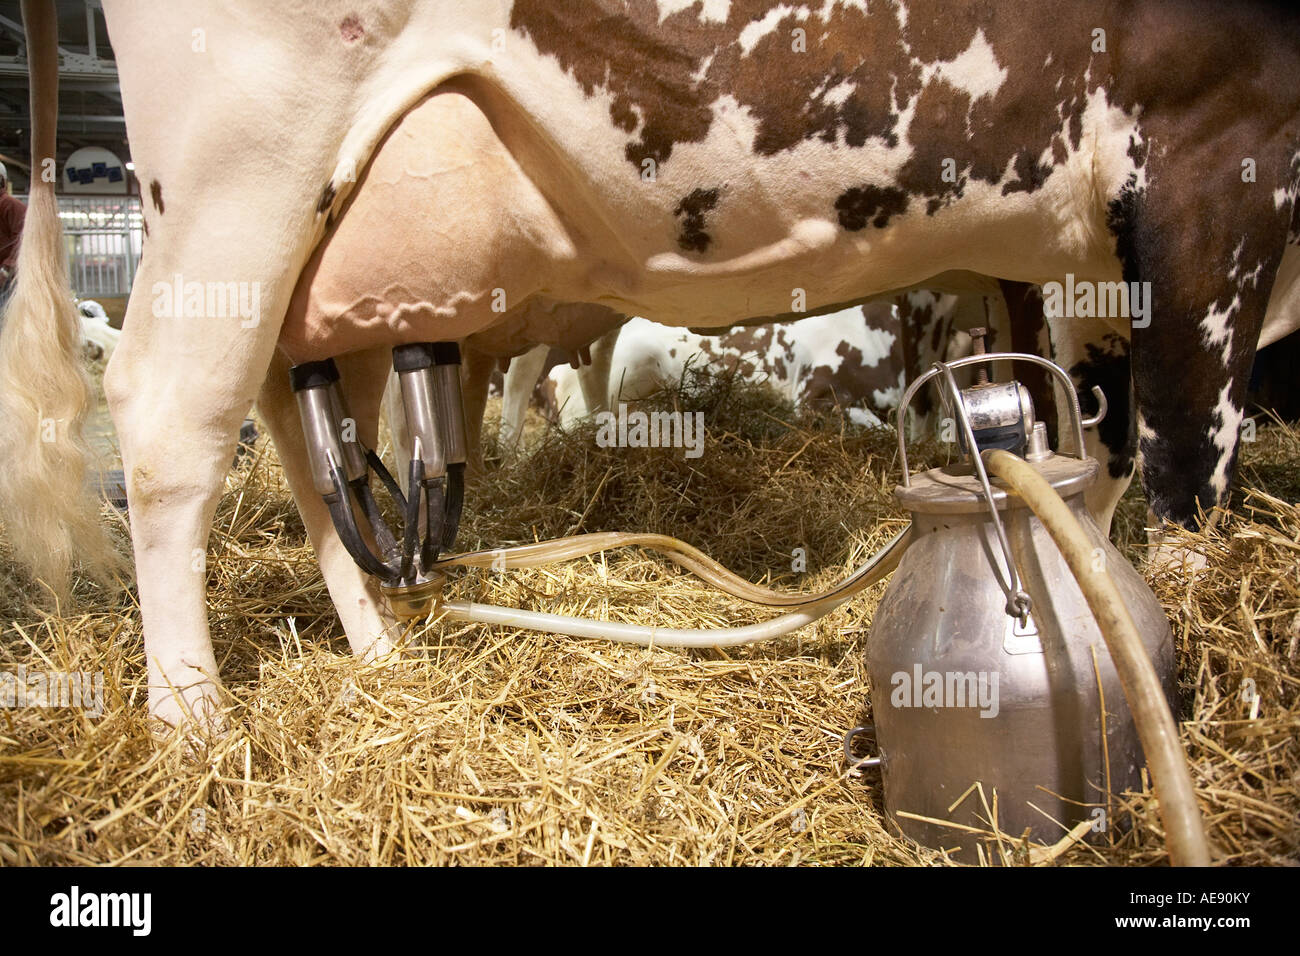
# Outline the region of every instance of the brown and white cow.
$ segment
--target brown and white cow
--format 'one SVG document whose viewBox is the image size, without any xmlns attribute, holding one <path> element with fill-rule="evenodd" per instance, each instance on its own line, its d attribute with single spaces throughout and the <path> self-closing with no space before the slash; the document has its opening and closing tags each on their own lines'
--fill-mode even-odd
<svg viewBox="0 0 1300 956">
<path fill-rule="evenodd" d="M 857 425 L 880 426 L 896 408 L 906 384 L 937 359 L 947 359 L 970 353 L 970 338 L 956 325 L 959 297 L 920 292 L 899 299 L 918 304 L 915 314 L 929 320 L 916 346 L 904 346 L 898 311 L 892 302 L 880 301 L 819 316 L 736 328 L 719 334 L 703 334 L 635 318 L 609 335 L 615 344 L 607 367 L 557 365 L 549 372 L 559 424 L 566 427 L 587 416 L 609 409 L 621 401 L 638 401 L 681 382 L 688 368 L 706 367 L 771 387 L 779 396 L 800 407 L 839 408 Z M 981 323 L 985 316 L 982 299 L 969 297 L 978 310 Z M 514 427 L 503 411 L 503 429 Z M 915 359 L 910 366 L 904 359 L 908 351 Z M 929 324 L 936 325 L 936 335 L 929 334 Z"/>
<path fill-rule="evenodd" d="M 960 8 L 939 0 L 627 0 L 495 0 L 391 4 L 370 0 L 144 4 L 106 0 L 133 157 L 146 194 L 147 245 L 106 387 L 123 449 L 154 712 L 172 721 L 216 699 L 218 675 L 208 630 L 201 557 L 242 418 L 256 397 L 270 416 L 291 408 L 286 364 L 341 355 L 354 413 L 371 435 L 392 345 L 467 338 L 535 295 L 696 327 L 859 301 L 957 270 L 1033 283 L 1137 283 L 1152 307 L 1149 325 L 1110 315 L 1101 324 L 1129 342 L 1144 484 L 1157 517 L 1188 523 L 1226 496 L 1249 371 L 1256 345 L 1296 325 L 1300 104 L 1300 20 L 1266 3 L 990 1 Z M 31 213 L 56 239 L 26 242 L 0 356 L 3 509 L 20 555 L 57 584 L 91 523 L 65 518 L 77 458 L 65 440 L 39 448 L 42 421 L 77 417 L 70 309 L 50 261 L 59 255 L 51 183 L 33 184 Z M 362 655 L 385 651 L 396 631 L 375 589 L 342 549 L 318 497 L 297 497 L 352 646 Z M 53 153 L 53 5 L 24 1 L 33 71 L 33 170 Z M 302 439 L 285 423 L 275 436 L 290 473 L 302 466 Z M 248 310 L 204 308 L 204 290 L 235 288 Z M 172 285 L 184 291 L 185 308 L 157 304 Z"/>
<path fill-rule="evenodd" d="M 550 371 L 560 425 L 567 427 L 582 418 L 624 402 L 639 401 L 682 382 L 688 369 L 706 367 L 772 388 L 781 397 L 799 406 L 840 407 L 857 424 L 880 425 L 878 413 L 897 403 L 902 373 L 892 358 L 897 340 L 896 330 L 868 322 L 860 307 L 789 322 L 742 327 L 717 335 L 700 335 L 688 329 L 668 327 L 636 317 L 619 329 L 608 372 L 594 407 L 587 396 L 593 388 L 584 382 L 600 373 L 561 365 Z"/>
</svg>

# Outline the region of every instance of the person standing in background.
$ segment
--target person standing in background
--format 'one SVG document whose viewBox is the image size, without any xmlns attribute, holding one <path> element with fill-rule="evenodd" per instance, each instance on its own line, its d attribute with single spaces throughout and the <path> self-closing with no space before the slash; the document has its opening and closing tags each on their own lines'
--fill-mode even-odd
<svg viewBox="0 0 1300 956">
<path fill-rule="evenodd" d="M 4 165 L 0 162 L 0 307 L 7 303 L 12 287 L 15 274 L 18 250 L 25 220 L 26 206 L 11 195 L 7 171 Z"/>
</svg>

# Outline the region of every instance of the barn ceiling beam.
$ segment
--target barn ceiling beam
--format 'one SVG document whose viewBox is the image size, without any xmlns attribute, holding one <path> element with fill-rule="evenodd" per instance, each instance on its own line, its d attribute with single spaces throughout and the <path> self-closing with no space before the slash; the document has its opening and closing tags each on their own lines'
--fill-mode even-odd
<svg viewBox="0 0 1300 956">
<path fill-rule="evenodd" d="M 98 57 L 93 18 L 93 8 L 87 4 L 89 53 L 79 53 L 60 46 L 58 50 L 60 59 L 60 79 L 117 79 L 116 62 Z M 0 76 L 27 76 L 28 72 L 26 57 L 6 56 L 0 58 Z M 25 36 L 23 24 L 0 14 L 0 25 L 14 32 L 19 36 Z"/>
<path fill-rule="evenodd" d="M 119 96 L 119 88 L 117 82 L 100 77 L 93 79 L 73 79 L 60 74 L 60 93 L 71 92 L 83 92 L 114 96 Z M 0 90 L 21 90 L 25 97 L 29 86 L 28 76 L 24 75 L 0 75 Z"/>
<path fill-rule="evenodd" d="M 58 119 L 58 127 L 61 131 L 66 127 L 71 128 L 87 125 L 111 126 L 124 127 L 126 123 L 123 116 L 111 114 L 67 114 L 60 112 Z M 31 119 L 29 114 L 3 116 L 4 120 L 30 126 Z"/>
</svg>

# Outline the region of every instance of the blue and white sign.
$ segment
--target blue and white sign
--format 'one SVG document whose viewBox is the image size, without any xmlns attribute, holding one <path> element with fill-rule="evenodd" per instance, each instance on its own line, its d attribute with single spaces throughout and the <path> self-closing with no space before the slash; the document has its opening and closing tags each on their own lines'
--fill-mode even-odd
<svg viewBox="0 0 1300 956">
<path fill-rule="evenodd" d="M 93 146 L 78 149 L 66 161 L 60 186 L 63 193 L 126 194 L 126 175 L 125 164 L 114 154 L 105 148 Z"/>
</svg>

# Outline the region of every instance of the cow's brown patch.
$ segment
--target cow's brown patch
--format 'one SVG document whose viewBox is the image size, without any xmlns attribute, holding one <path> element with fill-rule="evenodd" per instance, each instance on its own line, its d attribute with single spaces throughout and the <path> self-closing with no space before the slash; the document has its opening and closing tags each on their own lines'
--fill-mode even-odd
<svg viewBox="0 0 1300 956">
<path fill-rule="evenodd" d="M 817 366 L 811 369 L 801 394 L 802 402 L 812 407 L 835 407 L 844 408 L 859 404 L 870 397 L 873 387 L 881 387 L 880 376 L 871 374 L 875 366 L 867 367 L 861 350 L 843 341 L 837 345 L 836 352 L 842 360 L 834 371 L 827 365 Z M 884 385 L 896 384 L 896 378 L 892 378 Z"/>
<path fill-rule="evenodd" d="M 776 374 L 781 378 L 786 378 L 788 374 L 788 362 L 792 362 L 794 358 L 794 344 L 791 338 L 787 333 L 787 326 L 776 326 L 775 344 L 781 348 L 780 354 L 773 352 L 771 361 Z"/>
<path fill-rule="evenodd" d="M 706 96 L 690 78 L 705 57 L 719 44 L 712 30 L 698 23 L 691 10 L 671 16 L 660 29 L 656 3 L 643 0 L 624 6 L 597 0 L 578 0 L 558 4 L 543 0 L 520 0 L 511 9 L 510 27 L 529 36 L 543 54 L 553 56 L 589 97 L 601 88 L 613 94 L 610 120 L 630 134 L 635 128 L 634 104 L 645 118 L 639 139 L 627 143 L 626 157 L 640 174 L 644 158 L 661 164 L 668 159 L 676 143 L 702 141 L 712 122 Z"/>
<path fill-rule="evenodd" d="M 150 184 L 150 194 L 153 205 L 160 215 L 164 213 L 165 209 L 161 184 L 157 179 L 153 179 Z"/>
<path fill-rule="evenodd" d="M 756 123 L 754 153 L 768 156 L 814 139 L 860 149 L 870 143 L 897 146 L 901 110 L 919 95 L 908 139 L 916 148 L 897 181 L 904 194 L 927 198 L 926 210 L 932 215 L 961 193 L 968 178 L 1003 184 L 1003 192 L 1033 191 L 1043 184 L 1053 168 L 1038 159 L 1048 150 L 1055 164 L 1065 160 L 1064 125 L 1071 144 L 1078 147 L 1090 68 L 1093 88 L 1106 79 L 1105 61 L 1093 63 L 1089 13 L 1055 5 L 1035 5 L 1009 30 L 996 5 L 970 8 L 957 18 L 942 0 L 912 0 L 903 27 L 898 3 L 875 1 L 867 12 L 845 5 L 807 6 L 804 20 L 791 9 L 747 53 L 741 44 L 741 32 L 782 5 L 783 0 L 733 0 L 725 22 L 701 22 L 694 6 L 660 20 L 654 0 L 615 4 L 609 0 L 521 0 L 512 7 L 511 27 L 529 37 L 544 55 L 554 57 L 589 97 L 599 89 L 612 95 L 611 122 L 629 135 L 624 154 L 639 175 L 645 158 L 664 164 L 677 144 L 703 141 L 712 125 L 712 106 L 722 96 L 732 96 Z M 921 65 L 952 60 L 969 48 L 980 30 L 1008 76 L 996 93 L 976 99 L 937 76 L 923 89 Z M 943 159 L 952 158 L 961 174 L 952 182 L 941 179 Z M 851 229 L 861 229 L 862 217 L 850 216 Z M 1040 37 L 1041 43 L 1025 44 L 1025 35 Z"/>
<path fill-rule="evenodd" d="M 772 327 L 768 325 L 752 327 L 735 327 L 722 334 L 704 334 L 699 348 L 711 365 L 723 369 L 728 373 L 751 379 L 756 377 L 773 335 Z"/>
</svg>

